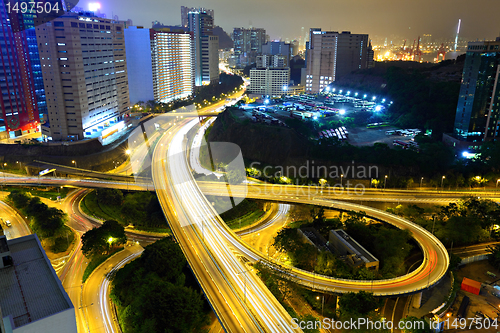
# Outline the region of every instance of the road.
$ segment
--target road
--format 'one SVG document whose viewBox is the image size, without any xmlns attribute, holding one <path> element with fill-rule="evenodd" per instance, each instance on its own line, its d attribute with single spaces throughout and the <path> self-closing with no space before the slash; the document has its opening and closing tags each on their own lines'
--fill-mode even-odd
<svg viewBox="0 0 500 333">
<path fill-rule="evenodd" d="M 84 321 L 88 330 L 93 333 L 121 332 L 119 328 L 109 301 L 110 282 L 105 275 L 112 271 L 120 268 L 130 261 L 141 255 L 144 249 L 139 245 L 135 245 L 125 247 L 125 249 L 117 253 L 96 269 L 88 279 L 85 284 L 82 290 L 83 297 L 80 304 L 74 304 L 83 314 Z"/>
<path fill-rule="evenodd" d="M 31 232 L 27 225 L 28 222 L 13 208 L 9 205 L 3 201 L 0 201 L 0 223 L 5 235 L 7 239 L 12 239 L 29 235 Z M 0 200 L 5 200 L 8 193 L 4 192 L 0 192 Z M 5 223 L 5 221 L 10 221 L 11 225 L 9 228 Z"/>
<path fill-rule="evenodd" d="M 198 124 L 198 119 L 186 120 L 170 130 L 171 132 L 162 137 L 163 146 L 157 145 L 153 157 L 153 178 L 157 194 L 164 213 L 170 223 L 171 228 L 200 284 L 224 328 L 230 332 L 292 332 L 290 316 L 247 265 L 242 262 L 233 252 L 227 241 L 228 237 L 227 230 L 220 226 L 224 223 L 200 191 L 190 172 L 185 153 L 186 143 L 185 136 L 190 129 Z"/>
</svg>

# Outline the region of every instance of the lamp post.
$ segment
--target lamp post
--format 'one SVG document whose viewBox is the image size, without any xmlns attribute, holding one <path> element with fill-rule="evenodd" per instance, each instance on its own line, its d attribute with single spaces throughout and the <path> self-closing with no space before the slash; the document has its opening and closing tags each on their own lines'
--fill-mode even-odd
<svg viewBox="0 0 500 333">
<path fill-rule="evenodd" d="M 388 176 L 386 175 L 385 174 L 384 185 L 384 191 L 386 188 L 386 184 Z"/>
<path fill-rule="evenodd" d="M 324 308 L 324 293 L 322 296 L 322 318 L 323 316 L 324 310 L 323 312 Z M 319 296 L 317 296 L 316 299 L 319 300 Z"/>
<path fill-rule="evenodd" d="M 342 173 L 341 175 L 341 189 L 343 186 L 343 179 L 344 175 Z"/>
<path fill-rule="evenodd" d="M 445 176 L 442 176 L 442 178 L 441 185 L 443 191 L 445 189 L 443 188 Z"/>
<path fill-rule="evenodd" d="M 75 166 L 75 168 L 79 168 L 77 166 L 77 162 L 74 160 L 72 160 L 72 162 Z"/>
<path fill-rule="evenodd" d="M 422 184 L 424 177 L 421 177 L 420 184 L 420 189 L 422 186 Z"/>
<path fill-rule="evenodd" d="M 125 169 L 126 176 L 127 192 L 128 190 L 128 173 L 127 169 Z M 125 151 L 127 155 L 129 158 L 129 163 L 130 161 L 130 157 L 131 151 L 132 150 L 128 149 Z M 131 166 L 131 163 L 130 164 Z"/>
</svg>

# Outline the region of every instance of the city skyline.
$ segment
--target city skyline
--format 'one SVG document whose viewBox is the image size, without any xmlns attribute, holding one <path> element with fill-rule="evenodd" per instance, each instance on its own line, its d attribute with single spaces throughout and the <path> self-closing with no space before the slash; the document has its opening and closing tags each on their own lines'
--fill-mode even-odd
<svg viewBox="0 0 500 333">
<path fill-rule="evenodd" d="M 238 3 L 218 1 L 201 1 L 197 0 L 187 3 L 175 0 L 165 3 L 155 0 L 148 0 L 147 4 L 126 0 L 127 6 L 123 1 L 110 0 L 101 3 L 101 11 L 108 16 L 117 15 L 122 19 L 132 19 L 135 25 L 150 26 L 151 21 L 158 20 L 166 24 L 180 25 L 180 9 L 181 5 L 210 8 L 218 13 L 215 24 L 224 28 L 229 34 L 234 27 L 256 27 L 265 29 L 272 39 L 299 39 L 302 26 L 307 31 L 311 28 L 320 28 L 331 31 L 350 31 L 354 33 L 366 33 L 379 38 L 388 38 L 392 35 L 404 38 L 416 38 L 424 34 L 431 34 L 435 38 L 454 38 L 459 19 L 463 20 L 460 35 L 469 40 L 481 39 L 492 40 L 500 34 L 500 27 L 495 19 L 495 14 L 500 8 L 500 3 L 493 3 L 487 0 L 479 0 L 472 4 L 463 0 L 455 1 L 453 5 L 427 0 L 418 3 L 408 3 L 403 10 L 401 4 L 395 5 L 393 1 L 387 0 L 379 1 L 377 7 L 367 0 L 359 0 L 355 2 L 324 2 L 320 0 L 305 2 L 293 0 L 286 3 L 287 7 L 283 9 L 283 3 L 273 2 L 259 5 L 259 1 Z M 78 6 L 88 9 L 88 4 L 96 1 L 79 1 Z M 245 13 L 241 15 L 234 15 L 235 12 Z M 287 16 L 280 14 L 285 12 Z M 400 41 L 392 41 L 396 44 Z"/>
</svg>

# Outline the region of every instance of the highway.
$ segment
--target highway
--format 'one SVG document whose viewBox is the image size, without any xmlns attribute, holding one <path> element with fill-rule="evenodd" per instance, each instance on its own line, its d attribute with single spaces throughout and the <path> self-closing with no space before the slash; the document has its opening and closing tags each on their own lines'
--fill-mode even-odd
<svg viewBox="0 0 500 333">
<path fill-rule="evenodd" d="M 291 318 L 279 303 L 248 266 L 235 255 L 227 241 L 227 234 L 220 217 L 202 194 L 191 174 L 185 154 L 185 136 L 190 129 L 198 124 L 198 119 L 184 121 L 162 137 L 163 146 L 157 145 L 153 157 L 152 173 L 158 198 L 176 239 L 179 243 L 192 269 L 221 323 L 228 332 L 292 332 Z"/>
</svg>

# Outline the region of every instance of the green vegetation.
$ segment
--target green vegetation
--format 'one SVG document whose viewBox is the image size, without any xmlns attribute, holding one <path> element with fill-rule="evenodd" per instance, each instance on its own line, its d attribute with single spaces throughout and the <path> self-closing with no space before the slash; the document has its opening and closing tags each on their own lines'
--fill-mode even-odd
<svg viewBox="0 0 500 333">
<path fill-rule="evenodd" d="M 41 201 L 39 197 L 33 197 L 28 193 L 21 190 L 14 190 L 7 197 L 14 207 L 22 211 L 31 221 L 30 226 L 33 232 L 37 234 L 39 238 L 47 244 L 54 253 L 65 252 L 74 239 L 74 236 L 70 228 L 65 226 L 66 214 L 61 210 L 53 207 L 49 207 Z"/>
<path fill-rule="evenodd" d="M 114 247 L 109 253 L 101 255 L 98 255 L 92 258 L 86 268 L 83 274 L 82 281 L 82 283 L 85 283 L 86 281 L 90 276 L 92 272 L 104 262 L 112 256 L 117 253 L 124 249 L 124 247 Z"/>
<path fill-rule="evenodd" d="M 187 263 L 179 246 L 171 238 L 165 238 L 146 247 L 141 257 L 126 265 L 118 271 L 112 280 L 112 288 L 110 296 L 117 308 L 119 323 L 124 333 L 135 332 L 200 332 L 202 327 L 208 323 L 208 309 L 199 290 L 194 288 L 196 284 L 187 267 Z"/>
<path fill-rule="evenodd" d="M 133 224 L 135 228 L 140 229 L 161 232 L 167 231 L 168 225 L 160 206 L 156 195 L 149 192 L 144 192 L 124 193 L 120 190 L 114 189 L 99 189 L 89 193 L 82 202 L 81 206 L 83 211 L 87 214 L 92 215 L 104 220 L 114 220 L 123 225 Z"/>
<path fill-rule="evenodd" d="M 288 273 L 288 269 L 282 266 L 278 269 L 274 269 L 259 262 L 252 266 L 257 270 L 257 274 L 271 292 L 290 315 L 293 318 L 297 318 L 299 323 L 300 321 L 311 322 L 315 322 L 320 320 L 310 314 L 302 315 L 297 314 L 290 305 L 290 301 L 295 293 L 308 292 L 296 284 L 292 277 Z M 302 332 L 311 333 L 319 333 L 319 330 L 312 328 L 305 328 Z"/>
<path fill-rule="evenodd" d="M 277 250 L 286 252 L 293 266 L 325 275 L 350 279 L 366 280 L 392 278 L 406 273 L 405 260 L 412 248 L 412 239 L 409 232 L 379 223 L 367 223 L 364 213 L 349 212 L 343 220 L 337 219 L 324 219 L 324 209 L 319 207 L 300 205 L 293 208 L 289 215 L 291 220 L 296 221 L 294 228 L 288 227 L 278 232 L 273 243 Z M 318 251 L 316 247 L 303 241 L 296 228 L 296 227 L 314 227 L 326 240 L 330 230 L 339 228 L 343 229 L 380 261 L 380 268 L 378 272 L 369 270 L 363 267 L 355 268 L 349 266 L 335 255 L 328 251 Z"/>
<path fill-rule="evenodd" d="M 382 308 L 384 303 L 384 299 L 374 297 L 372 293 L 361 291 L 356 293 L 352 292 L 340 296 L 339 305 L 339 320 L 352 320 L 357 322 L 359 318 L 365 318 L 373 322 L 382 320 L 381 314 L 375 310 Z M 371 332 L 372 330 L 367 326 L 360 326 L 356 329 L 342 330 L 345 332 Z M 390 330 L 382 328 L 376 332 L 390 333 Z"/>
<path fill-rule="evenodd" d="M 456 246 L 473 244 L 489 240 L 500 240 L 500 234 L 496 226 L 500 225 L 500 208 L 496 203 L 490 200 L 480 199 L 476 197 L 465 197 L 457 203 L 451 203 L 446 206 L 439 206 L 425 209 L 415 205 L 404 206 L 400 205 L 393 209 L 389 208 L 387 211 L 404 217 L 422 226 L 433 233 L 447 246 Z"/>
<path fill-rule="evenodd" d="M 221 218 L 225 221 L 228 226 L 233 229 L 238 229 L 250 225 L 254 223 L 261 217 L 265 214 L 264 210 L 265 202 L 263 201 L 249 199 L 245 199 L 233 208 L 220 214 Z M 221 208 L 221 204 L 217 197 L 208 196 L 207 199 L 211 202 L 215 202 L 216 209 Z"/>
<path fill-rule="evenodd" d="M 72 189 L 65 187 L 21 187 L 9 186 L 10 191 L 20 191 L 28 193 L 33 196 L 41 197 L 56 201 L 58 196 L 60 196 L 62 201 Z"/>
<path fill-rule="evenodd" d="M 81 239 L 82 245 L 82 253 L 88 258 L 92 258 L 103 255 L 104 253 L 108 253 L 113 247 L 122 245 L 127 242 L 127 238 L 125 234 L 124 227 L 117 222 L 112 220 L 107 220 L 99 227 L 94 227 L 83 234 Z"/>
<path fill-rule="evenodd" d="M 152 100 L 146 102 L 140 101 L 133 108 L 134 112 L 140 111 L 145 112 L 162 113 L 169 112 L 181 107 L 193 104 L 199 104 L 203 107 L 220 100 L 224 100 L 226 96 L 230 94 L 240 87 L 243 83 L 242 77 L 235 75 L 230 75 L 225 73 L 221 73 L 219 79 L 220 85 L 219 83 L 215 83 L 205 86 L 200 87 L 195 96 L 167 103 L 156 102 Z"/>
</svg>

